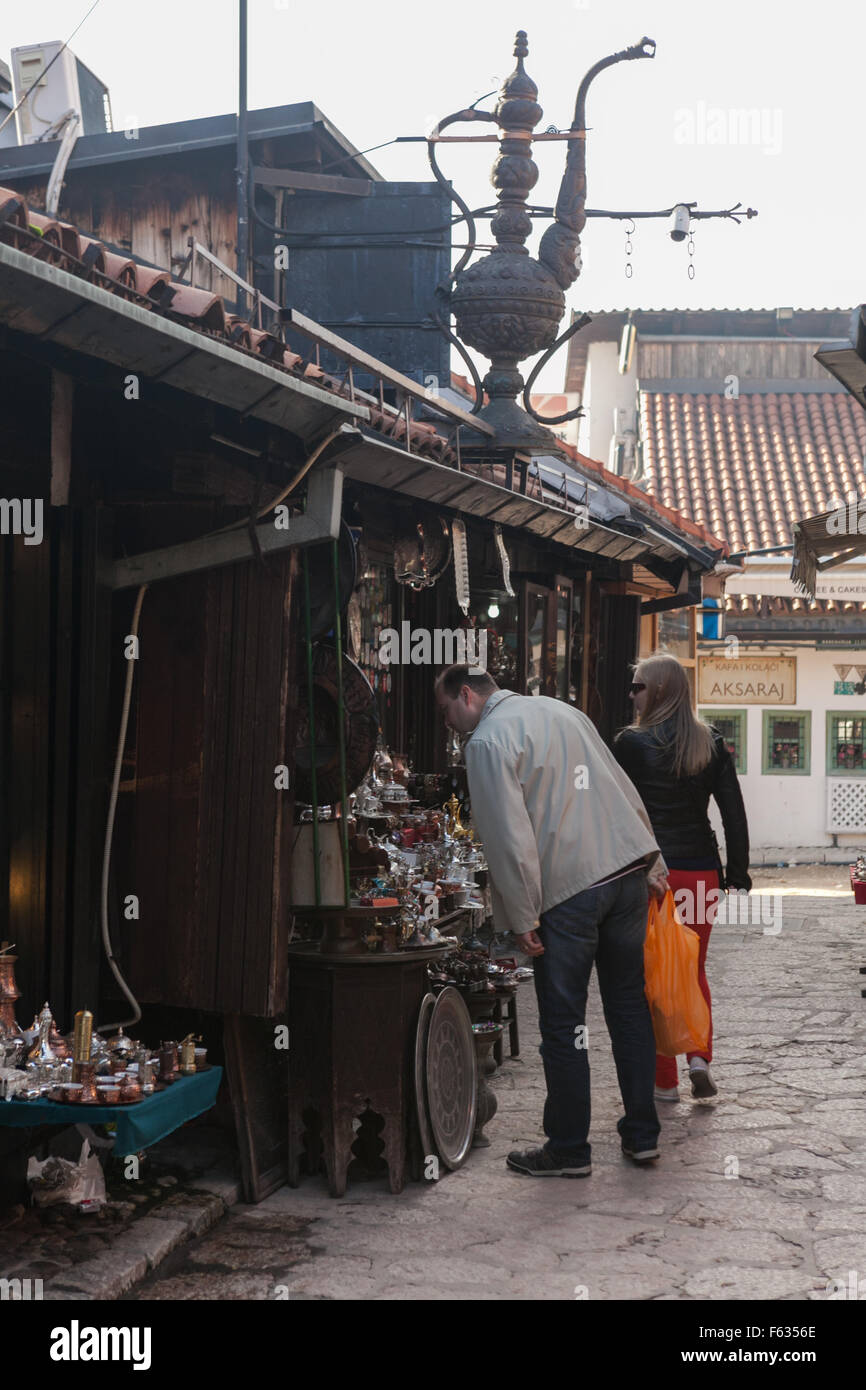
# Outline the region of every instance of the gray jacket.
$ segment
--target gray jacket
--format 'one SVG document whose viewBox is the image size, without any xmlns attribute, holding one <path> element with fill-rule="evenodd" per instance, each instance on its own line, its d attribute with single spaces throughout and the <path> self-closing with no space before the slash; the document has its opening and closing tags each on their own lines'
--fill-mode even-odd
<svg viewBox="0 0 866 1390">
<path fill-rule="evenodd" d="M 650 872 L 664 869 L 645 808 L 635 788 L 600 737 L 589 718 L 558 699 L 521 696 L 499 689 L 486 701 L 479 723 L 464 744 L 473 822 L 486 849 L 496 928 L 522 934 L 537 927 L 540 914 L 641 858 Z"/>
</svg>

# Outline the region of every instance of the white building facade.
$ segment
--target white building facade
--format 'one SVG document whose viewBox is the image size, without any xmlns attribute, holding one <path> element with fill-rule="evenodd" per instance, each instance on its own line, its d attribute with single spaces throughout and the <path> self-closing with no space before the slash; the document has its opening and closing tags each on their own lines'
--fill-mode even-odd
<svg viewBox="0 0 866 1390">
<path fill-rule="evenodd" d="M 749 821 L 751 842 L 755 848 L 778 847 L 786 850 L 848 848 L 853 852 L 866 847 L 866 644 L 859 634 L 836 630 L 866 599 L 866 563 L 854 561 L 819 579 L 815 609 L 801 597 L 789 579 L 790 561 L 748 561 L 743 576 L 733 575 L 727 580 L 728 618 L 726 636 L 720 641 L 698 641 L 697 708 L 702 716 L 722 730 L 736 761 Z M 754 638 L 748 629 L 762 622 L 778 631 Z M 762 618 L 758 607 L 767 599 L 775 600 L 773 616 Z M 802 630 L 808 621 L 821 626 L 817 635 Z M 791 640 L 786 641 L 779 624 L 789 624 Z"/>
<path fill-rule="evenodd" d="M 736 757 L 756 860 L 763 850 L 787 850 L 785 858 L 821 858 L 825 851 L 866 849 L 866 558 L 860 556 L 820 576 L 814 600 L 797 590 L 791 580 L 792 524 L 866 494 L 866 412 L 814 357 L 817 350 L 848 333 L 849 310 L 769 310 L 623 311 L 594 315 L 590 327 L 572 339 L 565 388 L 579 395 L 584 412 L 579 427 L 579 445 L 656 498 L 726 540 L 732 553 L 714 613 L 706 602 L 689 671 L 699 713 L 721 728 Z M 661 623 L 657 641 L 683 660 L 686 644 L 669 643 Z"/>
</svg>

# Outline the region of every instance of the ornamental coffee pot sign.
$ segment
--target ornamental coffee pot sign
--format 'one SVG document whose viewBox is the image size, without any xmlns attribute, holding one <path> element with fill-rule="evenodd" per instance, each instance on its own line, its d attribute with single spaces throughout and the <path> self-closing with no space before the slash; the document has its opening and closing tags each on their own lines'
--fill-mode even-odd
<svg viewBox="0 0 866 1390">
<path fill-rule="evenodd" d="M 467 207 L 444 180 L 435 159 L 435 135 L 454 121 L 494 121 L 500 129 L 500 148 L 490 179 L 497 192 L 498 207 L 490 222 L 496 245 L 491 251 L 466 269 L 472 247 L 455 267 L 449 305 L 456 318 L 458 337 L 490 359 L 491 366 L 482 383 L 490 402 L 477 413 L 497 430 L 497 444 L 550 449 L 556 438 L 534 417 L 518 362 L 539 352 L 549 353 L 557 344 L 557 332 L 565 307 L 565 294 L 580 274 L 580 235 L 586 220 L 585 107 L 588 85 L 601 70 L 617 62 L 655 56 L 655 42 L 649 39 L 594 64 L 580 84 L 568 144 L 566 165 L 552 222 L 541 239 L 538 258 L 531 257 L 524 243 L 533 227 L 526 201 L 539 176 L 532 154 L 532 133 L 543 114 L 536 85 L 523 67 L 528 50 L 527 34 L 519 30 L 514 49 L 517 65 L 501 87 L 493 113 L 468 108 L 439 123 L 428 148 L 434 172 L 466 215 L 472 244 L 475 226 Z M 526 410 L 516 403 L 522 391 Z M 575 411 L 550 422 L 574 417 Z"/>
</svg>

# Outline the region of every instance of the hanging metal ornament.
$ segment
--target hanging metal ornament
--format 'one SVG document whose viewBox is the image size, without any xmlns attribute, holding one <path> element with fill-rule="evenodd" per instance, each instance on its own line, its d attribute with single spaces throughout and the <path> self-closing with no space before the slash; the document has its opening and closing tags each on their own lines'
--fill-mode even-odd
<svg viewBox="0 0 866 1390">
<path fill-rule="evenodd" d="M 495 541 L 501 564 L 504 588 L 509 597 L 516 597 L 510 579 L 510 563 L 501 529 L 497 523 L 494 528 Z"/>
<path fill-rule="evenodd" d="M 633 250 L 632 236 L 636 230 L 634 221 L 630 219 L 628 224 L 625 229 L 625 254 L 626 258 L 624 270 L 626 278 L 632 278 L 633 272 L 633 264 L 629 258 L 631 257 Z"/>
<path fill-rule="evenodd" d="M 349 654 L 355 662 L 360 662 L 362 654 L 362 614 L 361 603 L 356 592 L 350 599 L 347 611 L 346 627 L 347 631 L 347 646 Z"/>
<path fill-rule="evenodd" d="M 688 253 L 690 258 L 694 257 L 695 244 L 694 243 L 694 233 L 690 229 L 688 244 Z M 696 272 L 693 258 L 688 261 L 688 276 L 690 280 L 694 280 Z"/>
<path fill-rule="evenodd" d="M 454 562 L 456 597 L 464 616 L 468 615 L 470 600 L 470 591 L 467 541 L 465 523 L 459 519 L 455 519 L 452 523 L 452 542 Z"/>
<path fill-rule="evenodd" d="M 415 523 L 413 533 L 397 538 L 394 549 L 394 569 L 396 581 L 416 591 L 432 587 L 446 570 L 451 557 L 451 549 L 447 522 L 440 516 L 426 516 Z"/>
</svg>

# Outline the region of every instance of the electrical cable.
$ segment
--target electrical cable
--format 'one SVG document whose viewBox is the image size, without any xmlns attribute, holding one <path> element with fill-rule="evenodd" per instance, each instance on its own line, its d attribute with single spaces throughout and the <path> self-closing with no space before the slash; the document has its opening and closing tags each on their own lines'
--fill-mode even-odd
<svg viewBox="0 0 866 1390">
<path fill-rule="evenodd" d="M 101 1026 L 95 1031 L 104 1032 L 136 1024 L 142 1017 L 141 1008 L 124 979 L 116 962 L 110 936 L 108 916 L 109 877 L 119 786 L 131 704 L 135 665 L 135 658 L 129 658 L 126 675 L 120 725 L 106 826 L 103 854 L 100 901 L 102 941 L 109 966 L 122 992 L 133 1008 L 133 1017 Z M 303 478 L 327 446 L 340 433 L 339 429 L 330 433 L 312 452 L 310 456 L 282 491 L 258 512 L 255 520 L 260 520 L 284 500 Z M 142 585 L 137 593 L 129 636 L 137 639 L 143 601 L 148 585 Z M 249 523 L 244 521 L 222 529 L 229 530 Z"/>
<path fill-rule="evenodd" d="M 362 151 L 355 151 L 345 155 L 339 159 L 328 163 L 321 167 L 321 172 L 337 167 L 354 159 L 362 157 L 369 153 L 391 145 L 397 143 L 399 137 L 395 137 L 389 140 L 368 148 Z"/>
<path fill-rule="evenodd" d="M 120 778 L 130 710 L 136 658 L 130 656 L 128 660 L 120 725 L 106 826 L 103 856 L 100 901 L 102 940 L 108 962 L 117 983 L 134 1010 L 133 1017 L 101 1026 L 95 1031 L 103 1032 L 136 1024 L 142 1017 L 141 1008 L 125 981 L 115 960 L 109 931 L 108 910 L 109 875 Z M 133 614 L 130 635 L 137 640 L 142 603 L 148 586 L 144 585 L 138 589 Z"/>
<path fill-rule="evenodd" d="M 282 503 L 309 471 L 328 445 L 341 434 L 341 426 L 327 435 L 315 448 L 289 482 L 276 497 L 255 514 L 254 522 L 258 522 Z M 250 518 L 246 517 L 233 522 L 224 527 L 209 533 L 208 538 L 250 526 Z"/>
<path fill-rule="evenodd" d="M 322 166 L 320 172 L 337 167 L 369 153 L 399 142 L 402 137 L 395 137 L 389 140 L 368 148 L 360 152 L 356 151 L 343 156 Z M 490 92 L 477 98 L 468 109 L 473 110 L 479 101 L 485 100 L 494 93 Z"/>
<path fill-rule="evenodd" d="M 339 427 L 327 435 L 313 451 L 309 457 L 298 471 L 277 497 L 267 504 L 257 513 L 256 521 L 260 520 L 284 501 L 306 474 L 317 460 L 326 447 L 342 433 Z"/>
<path fill-rule="evenodd" d="M 692 220 L 701 220 L 722 217 L 738 221 L 742 217 L 749 219 L 757 215 L 754 209 L 743 209 L 739 203 L 730 209 L 701 212 L 695 205 L 680 202 L 669 208 L 650 211 L 621 211 L 587 208 L 584 215 L 588 218 L 605 218 L 610 220 L 661 219 L 672 215 L 677 206 L 688 206 Z M 292 229 L 271 223 L 251 207 L 251 213 L 255 221 L 272 234 L 288 238 L 311 238 L 358 237 L 358 230 L 332 231 L 321 229 Z M 463 212 L 455 215 L 450 222 L 430 227 L 397 229 L 388 228 L 369 233 L 371 237 L 413 236 L 430 235 L 450 230 L 467 217 Z M 553 207 L 527 204 L 523 211 L 532 218 L 552 217 L 554 211 Z M 486 205 L 471 211 L 471 218 L 491 218 L 502 209 L 495 205 Z M 321 249 L 339 249 L 326 244 Z M 365 240 L 357 245 L 369 245 Z"/>
<path fill-rule="evenodd" d="M 90 8 L 39 76 L 23 94 L 16 105 L 0 123 L 0 132 L 1 132 L 34 90 L 57 60 L 68 46 L 72 39 L 101 1 L 95 0 Z"/>
<path fill-rule="evenodd" d="M 282 227 L 268 221 L 251 205 L 250 211 L 257 224 L 273 234 L 283 237 L 358 237 L 358 230 L 334 231 L 310 229 L 293 229 Z M 371 236 L 406 236 L 425 235 L 448 231 L 465 218 L 461 212 L 446 223 L 431 227 L 404 229 L 383 229 L 370 233 Z"/>
<path fill-rule="evenodd" d="M 381 249 L 394 250 L 395 242 L 362 239 L 348 242 L 342 241 L 333 244 L 320 241 L 316 233 L 313 240 L 292 240 L 289 250 L 333 250 Z M 462 250 L 470 243 L 401 240 L 399 244 L 400 249 Z M 473 243 L 470 249 L 491 250 L 495 249 L 495 243 Z M 270 270 L 270 263 L 262 258 L 257 258 L 257 264 Z"/>
</svg>

